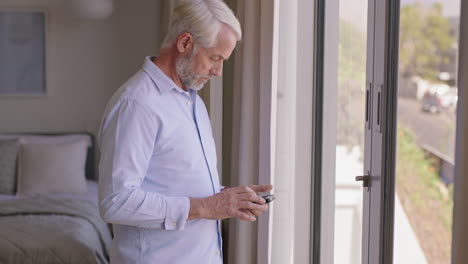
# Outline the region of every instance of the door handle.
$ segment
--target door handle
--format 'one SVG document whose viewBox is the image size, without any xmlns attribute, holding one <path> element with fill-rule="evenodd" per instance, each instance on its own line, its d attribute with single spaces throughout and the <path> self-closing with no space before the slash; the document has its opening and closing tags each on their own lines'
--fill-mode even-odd
<svg viewBox="0 0 468 264">
<path fill-rule="evenodd" d="M 366 175 L 362 176 L 356 176 L 355 179 L 357 181 L 362 181 L 363 183 L 363 187 L 364 187 L 368 188 L 369 186 L 370 177 L 369 175 Z"/>
</svg>

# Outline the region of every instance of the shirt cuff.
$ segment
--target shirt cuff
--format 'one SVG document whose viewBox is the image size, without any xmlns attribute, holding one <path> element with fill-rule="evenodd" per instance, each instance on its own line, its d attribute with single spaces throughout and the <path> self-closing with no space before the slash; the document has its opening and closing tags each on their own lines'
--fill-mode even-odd
<svg viewBox="0 0 468 264">
<path fill-rule="evenodd" d="M 188 197 L 167 197 L 166 202 L 166 216 L 164 224 L 164 228 L 167 230 L 183 230 L 188 217 L 190 206 L 190 201 Z"/>
</svg>

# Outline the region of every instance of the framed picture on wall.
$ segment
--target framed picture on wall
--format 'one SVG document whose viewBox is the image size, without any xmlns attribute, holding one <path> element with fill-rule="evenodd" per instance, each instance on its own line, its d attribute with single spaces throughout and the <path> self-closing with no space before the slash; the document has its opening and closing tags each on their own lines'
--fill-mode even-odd
<svg viewBox="0 0 468 264">
<path fill-rule="evenodd" d="M 45 61 L 46 55 L 46 13 L 43 11 L 26 11 L 0 10 L 0 96 L 5 95 L 46 95 L 46 65 Z"/>
</svg>

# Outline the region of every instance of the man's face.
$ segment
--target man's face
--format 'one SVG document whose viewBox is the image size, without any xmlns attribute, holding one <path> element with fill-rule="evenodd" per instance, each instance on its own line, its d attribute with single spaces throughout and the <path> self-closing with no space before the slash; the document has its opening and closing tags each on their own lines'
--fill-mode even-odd
<svg viewBox="0 0 468 264">
<path fill-rule="evenodd" d="M 209 79 L 213 76 L 220 76 L 222 72 L 223 62 L 229 58 L 235 46 L 237 41 L 235 33 L 227 26 L 223 25 L 219 33 L 218 34 L 216 43 L 213 47 L 207 48 L 199 47 L 194 51 L 193 49 L 190 54 L 183 57 L 179 57 L 176 61 L 176 71 L 183 85 L 194 90 L 200 90 Z"/>
</svg>

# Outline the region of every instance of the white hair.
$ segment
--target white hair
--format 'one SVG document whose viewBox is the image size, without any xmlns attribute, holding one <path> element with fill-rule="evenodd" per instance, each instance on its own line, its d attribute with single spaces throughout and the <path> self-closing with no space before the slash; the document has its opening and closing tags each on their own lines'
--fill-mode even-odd
<svg viewBox="0 0 468 264">
<path fill-rule="evenodd" d="M 171 46 L 180 35 L 187 32 L 193 35 L 195 43 L 199 44 L 203 47 L 211 47 L 215 45 L 217 35 L 223 23 L 224 24 L 231 28 L 235 33 L 238 41 L 241 39 L 242 35 L 240 24 L 230 8 L 221 0 L 186 0 L 174 9 L 166 36 L 161 46 L 162 49 Z"/>
</svg>

